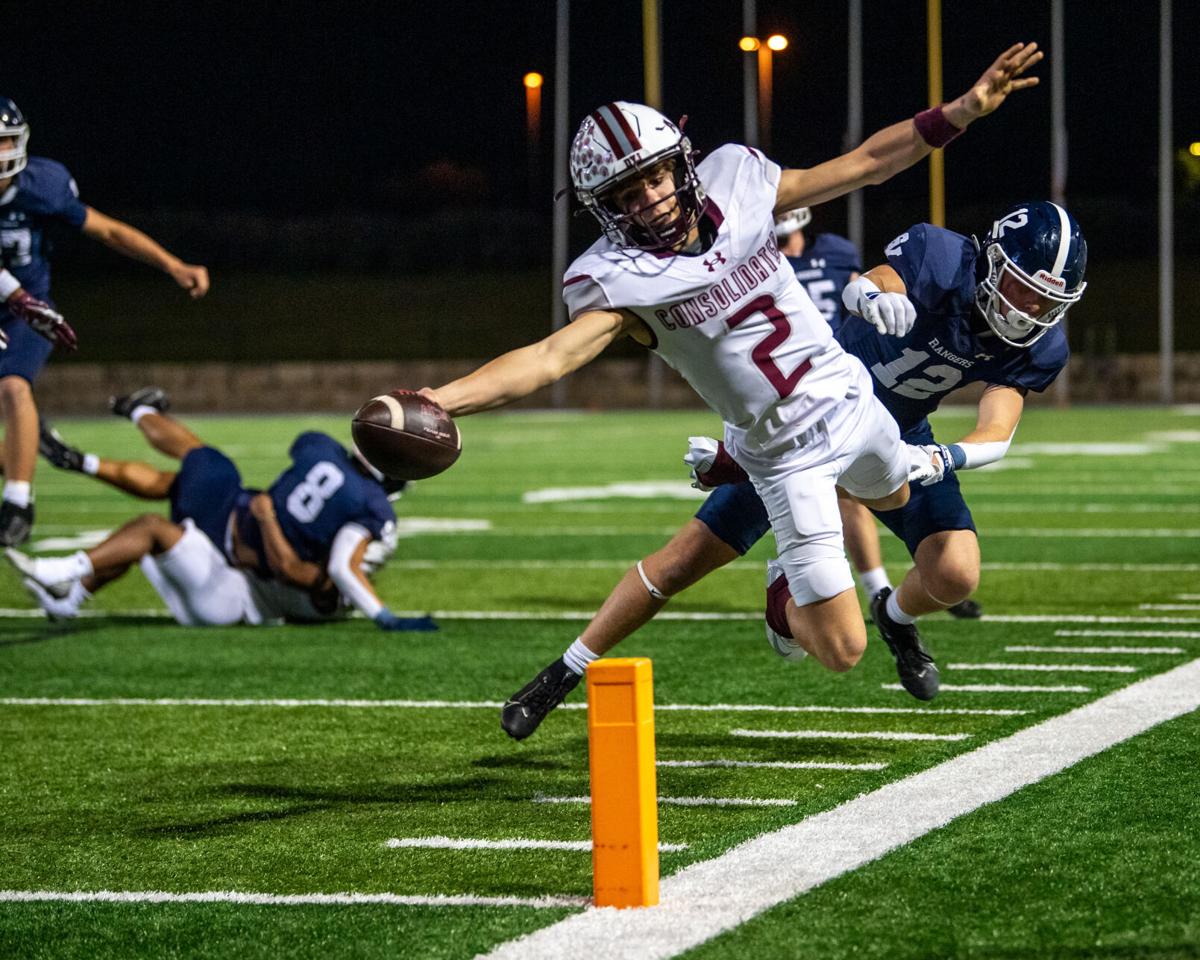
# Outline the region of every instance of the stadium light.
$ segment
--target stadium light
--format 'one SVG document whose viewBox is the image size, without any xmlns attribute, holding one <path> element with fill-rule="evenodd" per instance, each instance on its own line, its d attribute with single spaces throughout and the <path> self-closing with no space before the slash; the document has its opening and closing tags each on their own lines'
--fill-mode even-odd
<svg viewBox="0 0 1200 960">
<path fill-rule="evenodd" d="M 773 53 L 785 50 L 789 44 L 788 39 L 781 34 L 773 34 L 764 40 L 749 36 L 743 36 L 739 41 L 739 47 L 744 53 L 757 53 L 758 81 L 758 145 L 765 151 L 770 151 L 771 109 L 773 78 L 773 68 L 772 59 Z"/>
<path fill-rule="evenodd" d="M 525 91 L 527 144 L 527 170 L 529 197 L 531 204 L 537 195 L 541 128 L 541 100 L 544 78 L 542 74 L 530 71 L 523 76 L 522 83 Z"/>
<path fill-rule="evenodd" d="M 1189 145 L 1189 153 L 1193 156 L 1200 157 L 1200 142 L 1194 142 Z"/>
</svg>

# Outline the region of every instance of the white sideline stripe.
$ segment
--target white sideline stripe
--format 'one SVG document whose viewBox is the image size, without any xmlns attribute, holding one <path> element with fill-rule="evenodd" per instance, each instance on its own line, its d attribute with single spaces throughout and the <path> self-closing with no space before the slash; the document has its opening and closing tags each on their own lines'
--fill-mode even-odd
<svg viewBox="0 0 1200 960">
<path fill-rule="evenodd" d="M 1189 604 L 1185 603 L 1171 604 L 1161 604 L 1143 603 L 1139 605 L 1139 609 L 1146 610 L 1173 611 L 1200 611 L 1200 604 Z"/>
<path fill-rule="evenodd" d="M 984 562 L 981 569 L 996 571 L 1083 571 L 1106 572 L 1200 572 L 1200 563 L 1073 563 L 1051 562 Z"/>
<path fill-rule="evenodd" d="M 539 840 L 519 838 L 497 840 L 449 837 L 445 836 L 430 836 L 426 837 L 391 838 L 386 841 L 386 847 L 393 849 L 404 848 L 472 850 L 476 849 L 491 850 L 550 850 L 591 852 L 593 844 L 591 840 L 573 841 L 551 840 Z M 688 849 L 688 844 L 658 843 L 659 852 L 676 852 Z"/>
<path fill-rule="evenodd" d="M 1019 645 L 1005 647 L 1006 652 L 1066 653 L 1117 654 L 1151 655 L 1156 654 L 1182 654 L 1186 652 L 1182 647 L 1139 647 L 1117 646 L 1041 646 Z"/>
<path fill-rule="evenodd" d="M 163 609 L 94 610 L 79 610 L 78 617 L 82 619 L 87 619 L 113 617 L 139 617 L 163 619 L 172 619 L 170 613 Z M 46 620 L 46 614 L 41 609 L 17 608 L 0 608 L 0 618 Z"/>
<path fill-rule="evenodd" d="M 1075 538 L 1103 538 L 1126 539 L 1159 538 L 1191 538 L 1200 537 L 1200 529 L 1192 528 L 1042 528 L 1006 528 L 987 531 L 983 536 L 988 537 Z"/>
<path fill-rule="evenodd" d="M 1049 664 L 1009 663 L 949 663 L 947 669 L 957 670 L 982 671 L 1064 672 L 1131 673 L 1137 672 L 1138 668 L 1126 665 Z"/>
<path fill-rule="evenodd" d="M 1032 685 L 984 684 L 948 684 L 942 683 L 939 689 L 943 692 L 949 691 L 983 693 L 1089 693 L 1092 688 L 1080 685 L 1054 685 L 1050 686 Z M 898 683 L 881 684 L 881 689 L 890 690 L 904 690 L 903 686 Z"/>
<path fill-rule="evenodd" d="M 1152 617 L 1108 615 L 1001 615 L 983 614 L 982 621 L 998 623 L 1087 623 L 1174 624 L 1200 624 L 1200 619 L 1181 617 Z"/>
<path fill-rule="evenodd" d="M 656 801 L 661 805 L 690 806 L 745 807 L 770 807 L 793 806 L 797 804 L 797 800 L 777 798 L 712 797 L 692 796 L 659 796 Z M 532 802 L 546 804 L 591 804 L 591 796 L 552 796 L 537 794 L 532 798 Z"/>
<path fill-rule="evenodd" d="M 881 762 L 861 763 L 850 763 L 807 761 L 740 761 L 722 758 L 710 760 L 658 760 L 656 766 L 674 768 L 754 768 L 777 769 L 832 770 L 883 770 L 889 765 Z"/>
<path fill-rule="evenodd" d="M 107 891 L 0 890 L 0 902 L 107 902 L 130 903 L 228 903 L 258 905 L 357 905 L 505 907 L 562 908 L 586 906 L 590 898 L 558 896 L 527 898 L 507 896 L 447 895 L 410 895 L 390 893 L 348 893 L 273 894 L 231 891 L 168 892 L 164 891 Z"/>
<path fill-rule="evenodd" d="M 639 910 L 589 909 L 497 947 L 486 956 L 500 960 L 556 960 L 561 957 L 602 956 L 616 960 L 656 960 L 673 957 L 743 923 L 762 912 L 874 860 L 989 803 L 993 803 L 1160 724 L 1200 707 L 1200 664 L 1200 659 L 1131 685 L 1074 710 L 985 745 L 800 822 L 754 838 L 713 859 L 693 864 L 662 880 L 659 907 Z"/>
<path fill-rule="evenodd" d="M 0 697 L 0 706 L 59 706 L 66 707 L 143 706 L 162 707 L 185 706 L 220 707 L 313 708 L 374 708 L 397 709 L 412 708 L 493 709 L 503 707 L 503 701 L 391 700 L 326 699 L 239 699 L 197 698 L 84 698 Z M 679 712 L 849 713 L 866 714 L 888 714 L 1010 716 L 1024 715 L 1029 711 L 1014 709 L 981 709 L 947 708 L 930 709 L 903 707 L 871 707 L 747 704 L 655 704 L 655 711 Z M 586 710 L 586 702 L 562 703 L 558 709 L 573 710 Z"/>
<path fill-rule="evenodd" d="M 969 738 L 972 734 L 966 733 L 940 734 L 894 731 L 835 731 L 813 730 L 759 730 L 738 728 L 729 730 L 730 735 L 740 737 L 784 739 L 861 739 L 895 741 L 961 741 Z"/>
<path fill-rule="evenodd" d="M 1129 638 L 1180 639 L 1193 639 L 1200 638 L 1200 631 L 1138 631 L 1116 630 L 1055 630 L 1054 635 L 1060 637 L 1098 637 Z"/>
</svg>

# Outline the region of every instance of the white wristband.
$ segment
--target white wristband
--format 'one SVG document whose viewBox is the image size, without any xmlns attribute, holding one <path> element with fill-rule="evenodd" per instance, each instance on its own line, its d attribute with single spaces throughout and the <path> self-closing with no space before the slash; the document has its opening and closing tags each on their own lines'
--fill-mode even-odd
<svg viewBox="0 0 1200 960">
<path fill-rule="evenodd" d="M 21 283 L 7 270 L 0 269 L 0 301 L 6 301 L 21 287 Z"/>
<path fill-rule="evenodd" d="M 858 316 L 862 315 L 860 304 L 863 298 L 868 294 L 881 292 L 879 287 L 865 276 L 860 276 L 845 287 L 842 293 L 842 301 L 847 310 Z"/>
</svg>

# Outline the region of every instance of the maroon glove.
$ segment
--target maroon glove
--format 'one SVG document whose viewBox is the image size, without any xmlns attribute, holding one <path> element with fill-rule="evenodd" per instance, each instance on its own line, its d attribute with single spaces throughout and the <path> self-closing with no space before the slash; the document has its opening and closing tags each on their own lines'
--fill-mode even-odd
<svg viewBox="0 0 1200 960">
<path fill-rule="evenodd" d="M 9 311 L 16 317 L 25 320 L 33 330 L 53 343 L 73 352 L 77 348 L 78 342 L 76 333 L 60 314 L 55 311 L 47 304 L 35 298 L 22 288 L 11 295 L 6 302 Z"/>
</svg>

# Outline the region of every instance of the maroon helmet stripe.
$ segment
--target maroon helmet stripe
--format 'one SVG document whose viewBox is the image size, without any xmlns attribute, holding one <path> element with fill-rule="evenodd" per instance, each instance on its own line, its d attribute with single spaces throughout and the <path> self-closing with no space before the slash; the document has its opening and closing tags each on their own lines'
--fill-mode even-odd
<svg viewBox="0 0 1200 960">
<path fill-rule="evenodd" d="M 629 151 L 625 149 L 621 141 L 613 132 L 600 110 L 598 110 L 591 115 L 593 119 L 599 127 L 605 139 L 612 149 L 618 159 L 623 158 Z"/>
<path fill-rule="evenodd" d="M 639 140 L 631 126 L 616 103 L 612 103 L 607 105 L 630 144 L 632 152 L 640 150 L 641 146 Z"/>
</svg>

